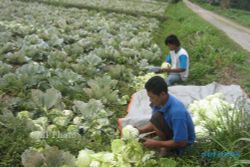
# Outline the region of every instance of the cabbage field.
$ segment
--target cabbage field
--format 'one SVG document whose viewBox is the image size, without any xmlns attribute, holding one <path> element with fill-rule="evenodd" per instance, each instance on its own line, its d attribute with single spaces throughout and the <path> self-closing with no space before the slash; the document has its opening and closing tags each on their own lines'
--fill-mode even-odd
<svg viewBox="0 0 250 167">
<path fill-rule="evenodd" d="M 161 62 L 163 53 L 154 40 L 154 33 L 159 27 L 165 11 L 168 5 L 167 1 L 144 0 L 119 1 L 115 0 L 90 1 L 64 0 L 40 0 L 36 1 L 0 0 L 0 129 L 1 133 L 0 146 L 0 166 L 51 167 L 110 167 L 149 167 L 153 166 L 168 167 L 185 164 L 186 166 L 200 163 L 193 154 L 185 160 L 166 158 L 158 158 L 155 152 L 144 148 L 136 138 L 130 137 L 121 140 L 117 125 L 117 118 L 125 114 L 127 104 L 132 93 L 143 88 L 145 81 L 154 74 L 146 74 L 147 68 Z"/>
<path fill-rule="evenodd" d="M 134 86 L 137 81 L 137 76 L 143 75 L 145 67 L 161 59 L 161 49 L 154 43 L 152 33 L 159 25 L 159 20 L 152 17 L 135 17 L 130 15 L 83 9 L 59 7 L 32 2 L 27 3 L 18 1 L 2 0 L 0 6 L 0 27 L 1 31 L 0 38 L 0 61 L 1 65 L 0 70 L 1 116 L 1 124 L 7 127 L 13 124 L 10 120 L 21 124 L 28 134 L 23 140 L 30 140 L 29 147 L 50 145 L 63 145 L 67 151 L 71 149 L 77 152 L 85 148 L 103 151 L 109 149 L 108 143 L 114 138 L 118 138 L 116 123 L 116 118 L 124 112 L 129 97 L 135 90 Z M 64 143 L 72 141 L 74 148 L 67 148 Z M 19 162 L 14 160 L 7 165 L 13 165 Z M 142 10 L 143 8 L 138 9 L 135 5 L 134 10 Z M 89 5 L 93 5 L 93 1 L 89 1 Z M 19 155 L 13 159 L 21 159 Z M 146 1 L 144 5 L 151 5 Z M 83 144 L 78 146 L 77 142 Z M 10 132 L 6 128 L 6 133 Z M 22 138 L 23 136 L 15 136 Z"/>
</svg>

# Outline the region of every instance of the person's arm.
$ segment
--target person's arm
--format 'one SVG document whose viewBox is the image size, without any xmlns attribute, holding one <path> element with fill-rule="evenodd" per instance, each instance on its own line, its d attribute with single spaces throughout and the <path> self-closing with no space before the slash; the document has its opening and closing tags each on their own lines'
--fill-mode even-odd
<svg viewBox="0 0 250 167">
<path fill-rule="evenodd" d="M 159 69 L 161 70 L 157 73 L 164 73 L 165 72 L 170 73 L 171 72 L 176 73 L 180 73 L 185 71 L 185 69 L 178 68 L 174 69 L 166 68 L 162 68 L 164 69 Z"/>
<path fill-rule="evenodd" d="M 173 138 L 172 140 L 164 141 L 151 140 L 146 140 L 144 144 L 145 146 L 150 147 L 161 147 L 172 148 L 185 147 L 187 145 L 188 137 L 188 131 L 185 119 L 174 119 L 172 120 L 173 124 Z"/>
<path fill-rule="evenodd" d="M 146 147 L 155 148 L 159 148 L 163 147 L 168 148 L 170 149 L 175 148 L 185 147 L 187 145 L 187 141 L 186 140 L 175 142 L 174 140 L 162 141 L 150 139 L 146 139 L 146 142 L 145 140 L 144 144 Z"/>
<path fill-rule="evenodd" d="M 149 132 L 153 132 L 154 131 L 153 126 L 151 123 L 148 123 L 148 124 L 141 128 L 136 128 L 138 129 L 140 134 Z"/>
<path fill-rule="evenodd" d="M 173 72 L 174 73 L 179 73 L 184 72 L 187 68 L 187 57 L 186 55 L 182 55 L 179 57 L 180 67 L 174 69 L 166 68 L 161 69 L 156 73 L 165 73 L 165 72 L 169 73 Z"/>
</svg>

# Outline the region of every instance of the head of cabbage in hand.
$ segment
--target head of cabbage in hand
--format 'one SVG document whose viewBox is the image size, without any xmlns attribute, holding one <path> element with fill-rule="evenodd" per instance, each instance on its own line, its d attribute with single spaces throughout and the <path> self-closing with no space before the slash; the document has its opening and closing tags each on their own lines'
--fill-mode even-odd
<svg viewBox="0 0 250 167">
<path fill-rule="evenodd" d="M 137 128 L 135 128 L 131 125 L 129 125 L 125 126 L 122 130 L 122 138 L 127 140 L 132 139 L 137 139 L 139 135 L 139 132 Z"/>
<path fill-rule="evenodd" d="M 161 69 L 166 69 L 167 67 L 167 69 L 171 68 L 171 64 L 167 63 L 168 62 L 163 62 L 161 65 Z"/>
</svg>

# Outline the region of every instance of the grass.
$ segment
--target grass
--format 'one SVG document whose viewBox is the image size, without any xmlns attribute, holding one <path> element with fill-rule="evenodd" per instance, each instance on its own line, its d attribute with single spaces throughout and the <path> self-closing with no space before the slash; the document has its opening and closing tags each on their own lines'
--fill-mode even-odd
<svg viewBox="0 0 250 167">
<path fill-rule="evenodd" d="M 30 131 L 26 128 L 27 126 L 25 121 L 16 118 L 6 112 L 5 115 L 1 113 L 0 118 L 0 133 L 1 137 L 0 144 L 0 158 L 1 156 L 0 162 L 0 166 L 16 166 L 16 167 L 20 166 L 21 158 L 21 154 L 28 148 L 34 145 L 34 142 L 30 141 L 29 134 Z"/>
<path fill-rule="evenodd" d="M 246 27 L 250 28 L 250 12 L 248 11 L 237 9 L 229 8 L 231 9 L 223 9 L 218 6 L 211 5 L 200 0 L 190 0 L 193 2 L 205 8 L 218 14 L 226 17 Z"/>
<path fill-rule="evenodd" d="M 203 137 L 197 137 L 197 143 L 194 144 L 192 149 L 187 152 L 184 156 L 176 159 L 178 166 L 188 166 L 193 167 L 193 166 L 226 167 L 236 166 L 244 167 L 250 164 L 249 158 L 250 154 L 250 123 L 248 119 L 250 117 L 250 113 L 245 111 L 250 107 L 246 105 L 244 101 L 239 101 L 235 104 L 235 108 L 228 108 L 226 107 L 221 110 L 217 110 L 218 120 L 215 120 L 208 117 L 203 117 L 204 124 L 204 128 L 207 129 L 207 134 Z M 221 154 L 228 155 L 231 153 L 239 153 L 239 155 L 230 157 L 226 156 L 219 156 Z M 208 152 L 210 152 L 210 156 L 205 156 L 203 155 Z M 215 154 L 212 153 L 217 153 L 217 157 Z"/>
<path fill-rule="evenodd" d="M 221 120 L 219 124 L 216 125 L 212 120 L 207 119 L 206 122 L 205 126 L 208 130 L 209 132 L 209 136 L 208 138 L 212 141 L 206 145 L 209 146 L 208 149 L 213 150 L 220 150 L 228 152 L 238 152 L 240 153 L 240 157 L 234 157 L 230 159 L 225 160 L 225 159 L 217 163 L 219 164 L 223 163 L 224 165 L 225 166 L 230 166 L 236 164 L 242 164 L 241 166 L 243 166 L 242 159 L 248 159 L 250 154 L 250 132 L 249 134 L 250 127 L 250 123 L 248 119 L 250 115 L 248 111 L 247 113 L 246 111 L 249 106 L 242 104 L 245 102 L 243 101 L 241 102 L 239 101 L 234 109 L 222 109 L 225 110 L 222 114 L 218 116 L 219 120 Z"/>
<path fill-rule="evenodd" d="M 188 51 L 190 58 L 190 77 L 186 84 L 204 85 L 216 81 L 225 84 L 238 84 L 242 86 L 248 94 L 250 91 L 250 79 L 249 56 L 249 52 L 245 51 L 238 45 L 228 38 L 225 34 L 196 15 L 181 2 L 177 4 L 169 6 L 165 14 L 169 19 L 163 22 L 162 23 L 160 28 L 154 35 L 155 40 L 161 48 L 163 52 L 162 62 L 163 60 L 164 62 L 165 56 L 168 52 L 168 48 L 165 46 L 164 41 L 167 35 L 172 34 L 176 34 L 179 38 L 184 48 Z"/>
</svg>

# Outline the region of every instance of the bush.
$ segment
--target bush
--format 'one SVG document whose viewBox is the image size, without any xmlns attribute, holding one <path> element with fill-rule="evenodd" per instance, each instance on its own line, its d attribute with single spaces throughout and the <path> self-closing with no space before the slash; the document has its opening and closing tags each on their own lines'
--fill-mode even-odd
<svg viewBox="0 0 250 167">
<path fill-rule="evenodd" d="M 0 166 L 13 166 L 17 167 L 20 166 L 21 162 L 21 154 L 28 148 L 34 144 L 29 140 L 29 130 L 25 127 L 27 127 L 25 120 L 21 120 L 14 117 L 13 115 L 9 114 L 3 114 L 5 115 L 0 115 L 0 137 L 1 135 L 0 144 L 0 155 L 1 159 L 0 162 Z"/>
<path fill-rule="evenodd" d="M 171 3 L 177 3 L 183 0 L 170 0 Z"/>
</svg>

